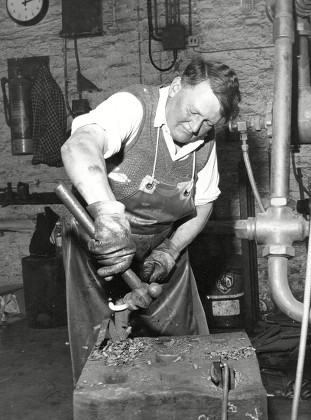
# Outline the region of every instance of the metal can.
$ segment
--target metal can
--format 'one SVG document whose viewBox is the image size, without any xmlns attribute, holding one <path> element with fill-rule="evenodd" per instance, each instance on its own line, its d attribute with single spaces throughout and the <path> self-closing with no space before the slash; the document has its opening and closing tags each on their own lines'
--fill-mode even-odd
<svg viewBox="0 0 311 420">
<path fill-rule="evenodd" d="M 208 324 L 212 328 L 244 328 L 244 316 L 245 312 L 244 303 L 244 281 L 241 255 L 237 254 L 230 258 L 223 271 L 212 281 L 210 289 L 205 296 L 205 302 L 204 306 Z"/>
</svg>

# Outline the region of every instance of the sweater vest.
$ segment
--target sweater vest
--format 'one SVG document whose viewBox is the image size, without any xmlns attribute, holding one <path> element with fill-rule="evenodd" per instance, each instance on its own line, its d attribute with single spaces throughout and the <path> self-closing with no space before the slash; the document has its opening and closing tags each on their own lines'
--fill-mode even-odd
<svg viewBox="0 0 311 420">
<path fill-rule="evenodd" d="M 112 190 L 117 200 L 120 201 L 132 195 L 137 191 L 142 180 L 147 175 L 152 175 L 156 149 L 156 141 L 158 128 L 153 126 L 159 98 L 159 87 L 150 86 L 135 85 L 123 90 L 134 95 L 141 102 L 143 109 L 143 118 L 137 134 L 130 144 L 123 144 L 119 152 L 106 160 L 107 171 L 109 176 L 109 182 Z M 194 181 L 196 181 L 198 172 L 204 167 L 208 160 L 214 144 L 214 139 L 211 140 L 206 138 L 203 144 L 197 149 L 195 154 L 192 152 L 184 159 L 177 161 L 172 160 L 161 129 L 160 130 L 158 152 L 155 171 L 155 179 L 159 181 L 172 185 L 176 185 L 180 182 L 186 182 L 191 180 L 193 168 L 193 159 L 195 155 L 195 174 Z"/>
</svg>

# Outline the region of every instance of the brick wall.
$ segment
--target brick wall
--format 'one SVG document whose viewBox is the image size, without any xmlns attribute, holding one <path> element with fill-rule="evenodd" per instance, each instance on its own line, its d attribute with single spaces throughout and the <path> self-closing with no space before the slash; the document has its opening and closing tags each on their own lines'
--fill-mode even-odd
<svg viewBox="0 0 311 420">
<path fill-rule="evenodd" d="M 192 0 L 192 33 L 200 38 L 200 46 L 179 51 L 177 65 L 170 71 L 162 73 L 155 69 L 150 62 L 148 50 L 148 27 L 146 2 L 141 0 L 108 0 L 102 2 L 103 16 L 103 35 L 78 39 L 78 49 L 82 74 L 103 90 L 98 93 L 83 93 L 83 97 L 88 98 L 92 107 L 118 89 L 134 83 L 159 84 L 169 82 L 177 69 L 183 67 L 192 56 L 199 53 L 205 58 L 222 61 L 235 69 L 239 77 L 242 94 L 241 115 L 243 119 L 256 114 L 264 118 L 267 102 L 273 100 L 273 70 L 274 52 L 272 40 L 272 25 L 266 14 L 264 0 L 256 1 L 253 13 L 247 16 L 241 11 L 240 0 L 229 1 L 223 0 Z M 21 27 L 12 22 L 7 15 L 4 1 L 0 6 L 0 77 L 7 76 L 7 59 L 46 55 L 50 56 L 50 66 L 53 77 L 65 93 L 64 66 L 64 56 L 65 40 L 58 35 L 62 27 L 61 0 L 50 2 L 49 10 L 42 22 L 32 27 Z M 0 188 L 4 188 L 9 181 L 15 186 L 19 181 L 29 183 L 30 192 L 52 192 L 58 182 L 68 182 L 64 169 L 31 164 L 31 156 L 11 156 L 10 131 L 5 122 L 2 97 L 0 103 Z M 238 186 L 238 164 L 241 158 L 239 141 L 232 135 L 219 137 L 218 148 L 222 195 L 215 206 L 216 217 L 220 220 L 229 220 L 239 218 Z M 32 233 L 6 233 L 0 239 L 0 285 L 22 283 L 21 258 L 29 254 L 29 244 Z M 250 133 L 250 155 L 258 187 L 264 203 L 268 204 L 269 192 L 268 178 L 269 146 L 265 131 Z M 305 273 L 305 244 L 298 244 L 296 257 L 290 263 L 289 281 L 294 292 L 301 295 Z M 78 98 L 76 83 L 76 66 L 73 40 L 67 40 L 68 102 Z M 43 206 L 2 206 L 0 218 L 35 218 L 36 214 L 43 211 Z M 152 57 L 157 66 L 164 68 L 171 64 L 173 57 L 172 51 L 164 51 L 160 42 L 152 41 Z M 270 301 L 266 262 L 261 256 L 261 246 L 258 251 L 260 290 L 261 297 Z M 302 167 L 307 188 L 310 183 L 310 146 L 303 146 L 301 154 L 297 156 L 297 161 Z M 300 191 L 295 180 L 291 175 L 291 203 L 294 209 Z M 188 27 L 189 8 L 187 0 L 181 0 L 182 22 Z M 57 212 L 62 212 L 61 206 L 50 206 Z M 68 112 L 68 129 L 71 123 L 71 118 Z M 163 5 L 158 1 L 160 13 Z M 236 240 L 235 247 L 240 248 Z"/>
</svg>

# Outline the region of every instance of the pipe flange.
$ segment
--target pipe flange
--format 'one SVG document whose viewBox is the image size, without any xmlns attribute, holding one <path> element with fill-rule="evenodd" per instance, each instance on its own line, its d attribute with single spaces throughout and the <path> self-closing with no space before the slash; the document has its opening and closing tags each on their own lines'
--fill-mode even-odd
<svg viewBox="0 0 311 420">
<path fill-rule="evenodd" d="M 292 246 L 288 245 L 269 245 L 265 246 L 262 253 L 263 257 L 266 257 L 274 255 L 280 256 L 284 256 L 288 258 L 293 258 L 295 255 L 295 250 Z"/>
</svg>

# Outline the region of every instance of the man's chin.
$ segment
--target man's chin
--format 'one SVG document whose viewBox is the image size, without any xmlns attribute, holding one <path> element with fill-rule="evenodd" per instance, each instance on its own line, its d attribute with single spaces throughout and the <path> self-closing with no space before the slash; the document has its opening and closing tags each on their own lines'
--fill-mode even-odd
<svg viewBox="0 0 311 420">
<path fill-rule="evenodd" d="M 184 144 L 186 144 L 192 141 L 193 141 L 193 136 L 190 134 L 180 133 L 176 133 L 175 137 L 174 135 L 173 138 L 175 143 Z"/>
</svg>

